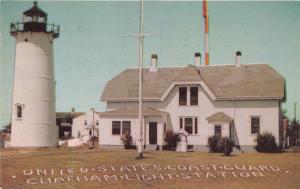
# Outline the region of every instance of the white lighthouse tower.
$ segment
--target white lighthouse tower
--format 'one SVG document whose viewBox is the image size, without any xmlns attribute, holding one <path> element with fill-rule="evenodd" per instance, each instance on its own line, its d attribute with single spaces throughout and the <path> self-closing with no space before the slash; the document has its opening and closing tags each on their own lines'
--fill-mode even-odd
<svg viewBox="0 0 300 189">
<path fill-rule="evenodd" d="M 52 24 L 47 24 L 47 14 L 39 8 L 35 1 L 33 7 L 23 13 L 23 22 L 11 24 L 11 35 L 16 38 L 14 77 L 12 114 L 11 147 L 46 147 L 57 146 L 58 140 L 58 126 L 56 126 L 55 97 L 54 69 L 53 58 L 53 40 L 59 36 L 59 26 Z"/>
</svg>

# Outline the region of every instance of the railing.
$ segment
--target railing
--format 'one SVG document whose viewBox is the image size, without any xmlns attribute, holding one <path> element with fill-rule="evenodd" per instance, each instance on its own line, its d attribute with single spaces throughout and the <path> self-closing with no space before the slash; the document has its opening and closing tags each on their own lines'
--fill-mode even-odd
<svg viewBox="0 0 300 189">
<path fill-rule="evenodd" d="M 22 23 L 16 22 L 18 23 L 11 23 L 11 33 L 12 35 L 18 32 L 27 32 L 25 31 L 41 32 L 52 33 L 54 38 L 58 37 L 59 35 L 60 30 L 60 26 L 53 23 L 52 24 L 36 22 L 28 22 Z"/>
</svg>

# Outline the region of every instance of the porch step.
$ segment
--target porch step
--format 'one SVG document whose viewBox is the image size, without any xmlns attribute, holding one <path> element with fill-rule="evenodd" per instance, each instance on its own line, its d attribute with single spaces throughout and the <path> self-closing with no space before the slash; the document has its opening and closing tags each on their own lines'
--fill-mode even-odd
<svg viewBox="0 0 300 189">
<path fill-rule="evenodd" d="M 237 154 L 235 155 L 239 154 L 244 153 L 243 149 L 242 151 L 240 147 L 233 147 L 232 155 L 233 154 Z"/>
<path fill-rule="evenodd" d="M 158 150 L 158 145 L 146 145 L 145 148 L 146 152 L 148 150 L 152 150 L 153 151 Z"/>
<path fill-rule="evenodd" d="M 293 146 L 287 149 L 285 149 L 285 151 L 290 152 L 300 152 L 300 146 Z"/>
</svg>

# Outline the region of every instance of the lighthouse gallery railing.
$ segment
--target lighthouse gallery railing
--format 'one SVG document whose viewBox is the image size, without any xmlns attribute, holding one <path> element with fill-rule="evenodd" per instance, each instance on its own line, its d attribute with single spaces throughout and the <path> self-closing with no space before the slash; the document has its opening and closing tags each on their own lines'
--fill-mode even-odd
<svg viewBox="0 0 300 189">
<path fill-rule="evenodd" d="M 55 38 L 59 37 L 60 27 L 59 25 L 55 25 L 54 23 L 51 24 L 47 23 L 35 22 L 25 22 L 20 23 L 19 22 L 15 23 L 11 23 L 11 34 L 13 35 L 18 32 L 25 32 L 29 31 L 36 32 L 40 32 L 53 33 L 53 37 Z"/>
</svg>

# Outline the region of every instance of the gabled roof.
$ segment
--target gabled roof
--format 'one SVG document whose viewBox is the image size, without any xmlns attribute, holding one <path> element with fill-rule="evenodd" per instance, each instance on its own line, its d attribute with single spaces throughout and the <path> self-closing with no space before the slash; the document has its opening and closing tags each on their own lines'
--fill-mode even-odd
<svg viewBox="0 0 300 189">
<path fill-rule="evenodd" d="M 206 92 L 213 95 L 216 100 L 235 99 L 283 99 L 285 82 L 284 78 L 268 65 L 264 64 L 247 64 L 240 67 L 233 65 L 222 65 L 204 66 L 196 67 L 192 65 L 188 65 L 184 67 L 167 67 L 159 68 L 157 72 L 149 72 L 149 68 L 145 68 L 143 71 L 144 76 L 143 83 L 143 94 L 144 100 L 153 100 L 162 101 L 164 96 L 170 91 L 170 88 L 177 84 L 200 84 Z M 108 82 L 103 91 L 101 99 L 103 101 L 128 101 L 132 100 L 136 101 L 138 98 L 138 68 L 130 68 L 119 74 Z"/>
<path fill-rule="evenodd" d="M 218 112 L 214 114 L 208 117 L 207 116 L 208 123 L 229 123 L 232 119 L 231 117 L 226 114 L 222 112 Z"/>
<path fill-rule="evenodd" d="M 199 75 L 195 69 L 191 65 L 186 67 L 176 67 L 160 68 L 155 72 L 149 72 L 149 68 L 143 69 L 143 95 L 144 99 L 152 99 L 159 100 L 160 98 L 171 84 L 176 81 L 199 81 L 200 79 Z M 131 99 L 138 99 L 138 69 L 134 68 L 129 68 L 124 71 L 109 81 L 105 87 L 102 95 L 101 100 L 105 101 L 108 100 Z"/>
<path fill-rule="evenodd" d="M 248 65 L 243 65 L 239 68 L 234 65 L 214 66 L 204 66 L 200 68 L 200 74 L 204 81 L 211 90 L 215 96 L 219 99 L 225 98 L 226 99 L 234 98 L 239 99 L 258 98 L 273 98 L 284 99 L 284 91 L 285 81 L 283 77 L 276 72 L 273 68 L 266 64 L 246 64 Z"/>
<path fill-rule="evenodd" d="M 101 117 L 114 116 L 138 116 L 138 109 L 136 108 L 132 108 L 134 109 L 124 109 L 114 110 L 103 112 L 99 112 L 99 116 Z M 152 108 L 144 108 L 143 111 L 143 116 L 161 116 L 166 115 L 169 113 Z"/>
</svg>

